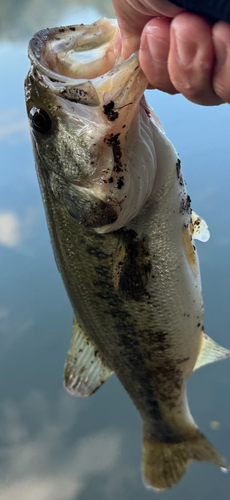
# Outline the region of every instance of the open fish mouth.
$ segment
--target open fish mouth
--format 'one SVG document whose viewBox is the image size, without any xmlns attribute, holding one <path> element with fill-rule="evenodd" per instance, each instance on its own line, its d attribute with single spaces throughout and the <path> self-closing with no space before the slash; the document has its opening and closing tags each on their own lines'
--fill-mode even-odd
<svg viewBox="0 0 230 500">
<path fill-rule="evenodd" d="M 154 145 L 152 139 L 152 123 L 150 111 L 145 101 L 140 102 L 147 85 L 147 80 L 140 67 L 137 51 L 126 62 L 116 55 L 116 39 L 119 29 L 116 21 L 103 18 L 91 25 L 80 25 L 41 30 L 30 41 L 28 54 L 31 61 L 31 67 L 25 82 L 25 87 L 27 110 L 30 121 L 32 140 L 36 154 L 49 172 L 51 189 L 56 197 L 64 204 L 71 215 L 100 232 L 109 232 L 121 228 L 137 215 L 151 195 L 156 171 L 156 162 Z M 108 220 L 103 216 L 89 220 L 87 207 L 87 217 L 79 215 L 79 199 L 83 197 L 88 208 L 91 199 L 96 203 L 90 213 L 94 212 L 98 201 L 101 208 L 98 213 L 108 213 Z"/>
<path fill-rule="evenodd" d="M 77 25 L 43 30 L 34 35 L 29 44 L 28 54 L 32 65 L 40 74 L 45 84 L 52 88 L 53 92 L 59 94 L 63 97 L 70 100 L 93 106 L 97 106 L 101 104 L 105 106 L 109 105 L 105 112 L 112 121 L 116 119 L 117 112 L 110 103 L 112 99 L 116 101 L 116 108 L 127 105 L 127 93 L 133 92 L 133 96 L 138 102 L 146 87 L 147 82 L 140 68 L 137 52 L 128 61 L 121 64 L 122 60 L 121 56 L 117 57 L 116 50 L 116 38 L 119 30 L 116 20 L 110 20 L 103 18 L 91 25 Z M 131 91 L 132 86 L 138 88 L 138 92 L 134 92 L 134 87 Z M 131 75 L 135 70 L 134 79 Z"/>
<path fill-rule="evenodd" d="M 32 61 L 36 57 L 36 63 L 40 63 L 40 68 L 47 76 L 54 77 L 54 73 L 66 77 L 63 81 L 67 82 L 68 78 L 81 79 L 92 79 L 106 73 L 114 67 L 116 58 L 114 51 L 116 37 L 119 30 L 115 20 L 102 19 L 90 25 L 84 25 L 63 27 L 43 30 L 36 34 L 32 39 L 29 46 L 29 55 Z"/>
</svg>

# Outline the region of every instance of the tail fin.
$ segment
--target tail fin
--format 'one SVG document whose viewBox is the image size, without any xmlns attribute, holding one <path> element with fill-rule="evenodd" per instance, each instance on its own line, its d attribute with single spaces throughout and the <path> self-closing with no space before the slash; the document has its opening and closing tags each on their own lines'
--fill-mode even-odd
<svg viewBox="0 0 230 500">
<path fill-rule="evenodd" d="M 225 471 L 230 470 L 225 460 L 207 440 L 205 436 L 197 429 L 195 435 L 188 440 L 178 443 L 169 443 L 155 442 L 152 438 L 144 439 L 143 462 L 143 475 L 146 485 L 159 490 L 171 487 L 179 481 L 186 471 L 187 466 L 191 460 L 206 461 L 214 463 Z"/>
</svg>

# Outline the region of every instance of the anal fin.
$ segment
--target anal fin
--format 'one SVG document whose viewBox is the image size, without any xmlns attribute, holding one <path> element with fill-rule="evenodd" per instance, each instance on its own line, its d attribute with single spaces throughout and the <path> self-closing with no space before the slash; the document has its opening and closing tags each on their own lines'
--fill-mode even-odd
<svg viewBox="0 0 230 500">
<path fill-rule="evenodd" d="M 190 233 L 193 239 L 196 239 L 203 242 L 207 242 L 208 241 L 210 237 L 210 233 L 208 229 L 207 223 L 198 215 L 193 211 L 192 212 L 190 227 Z"/>
<path fill-rule="evenodd" d="M 219 345 L 207 335 L 203 332 L 203 336 L 202 339 L 200 352 L 193 370 L 194 371 L 204 365 L 223 359 L 229 358 L 230 356 L 230 350 L 224 348 Z"/>
<path fill-rule="evenodd" d="M 112 375 L 113 371 L 107 365 L 101 356 L 97 348 L 87 336 L 79 324 L 75 316 L 74 315 L 73 323 L 73 327 L 71 343 L 70 345 L 64 370 L 64 386 L 71 395 L 77 396 L 86 397 L 92 394 Z"/>
</svg>

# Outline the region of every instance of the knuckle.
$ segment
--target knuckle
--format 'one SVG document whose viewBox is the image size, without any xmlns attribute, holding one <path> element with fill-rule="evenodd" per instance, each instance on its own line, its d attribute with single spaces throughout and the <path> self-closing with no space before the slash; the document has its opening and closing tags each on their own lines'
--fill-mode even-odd
<svg viewBox="0 0 230 500">
<path fill-rule="evenodd" d="M 182 78 L 178 78 L 178 74 L 177 76 L 171 76 L 171 81 L 174 88 L 179 92 L 183 94 L 187 93 L 186 94 L 192 97 L 195 93 L 196 95 L 196 90 L 193 85 L 188 79 L 184 77 Z"/>
<path fill-rule="evenodd" d="M 212 70 L 213 62 L 210 60 L 204 59 L 202 60 L 201 58 L 200 63 L 196 71 L 203 75 L 203 78 L 209 78 L 210 75 Z"/>
</svg>

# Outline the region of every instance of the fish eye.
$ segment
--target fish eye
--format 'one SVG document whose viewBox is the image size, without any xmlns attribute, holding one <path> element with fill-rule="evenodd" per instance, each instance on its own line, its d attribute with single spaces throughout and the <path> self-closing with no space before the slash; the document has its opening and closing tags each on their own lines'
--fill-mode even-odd
<svg viewBox="0 0 230 500">
<path fill-rule="evenodd" d="M 50 130 L 52 126 L 52 124 L 51 120 L 49 116 L 45 110 L 39 108 L 33 107 L 30 111 L 29 115 L 32 125 L 33 129 L 37 132 L 41 133 L 42 134 L 47 134 Z"/>
</svg>

